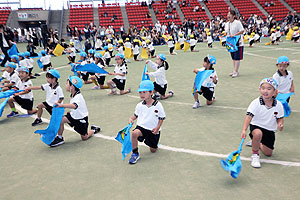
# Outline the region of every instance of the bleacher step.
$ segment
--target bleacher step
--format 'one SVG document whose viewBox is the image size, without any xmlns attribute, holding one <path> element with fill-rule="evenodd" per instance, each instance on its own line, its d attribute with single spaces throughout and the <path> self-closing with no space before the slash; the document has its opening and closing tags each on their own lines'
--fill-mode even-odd
<svg viewBox="0 0 300 200">
<path fill-rule="evenodd" d="M 287 10 L 294 12 L 295 10 L 284 0 L 278 0 L 287 8 L 289 9 Z"/>
<path fill-rule="evenodd" d="M 120 7 L 121 11 L 124 25 L 124 29 L 126 33 L 127 32 L 129 27 L 129 22 L 127 12 L 125 6 L 122 6 Z"/>
<path fill-rule="evenodd" d="M 177 12 L 183 24 L 185 17 L 180 7 L 177 3 L 175 3 L 176 9 Z"/>
<path fill-rule="evenodd" d="M 148 6 L 149 12 L 151 15 L 153 26 L 156 24 L 157 20 L 157 18 L 153 9 L 153 8 L 154 7 L 150 8 Z"/>
<path fill-rule="evenodd" d="M 100 22 L 99 21 L 99 17 L 98 8 L 93 8 L 93 20 L 94 26 L 95 24 L 97 28 L 98 27 Z"/>
<path fill-rule="evenodd" d="M 256 0 L 252 0 L 252 2 L 256 5 L 257 9 L 258 7 L 260 11 L 261 11 L 267 18 L 269 14 L 268 13 Z"/>
<path fill-rule="evenodd" d="M 227 4 L 232 10 L 236 10 L 235 6 L 232 4 L 230 0 L 224 0 Z"/>
<path fill-rule="evenodd" d="M 206 15 L 208 16 L 210 20 L 214 18 L 212 14 L 206 5 L 203 1 L 200 1 L 201 6 L 205 8 Z"/>
</svg>

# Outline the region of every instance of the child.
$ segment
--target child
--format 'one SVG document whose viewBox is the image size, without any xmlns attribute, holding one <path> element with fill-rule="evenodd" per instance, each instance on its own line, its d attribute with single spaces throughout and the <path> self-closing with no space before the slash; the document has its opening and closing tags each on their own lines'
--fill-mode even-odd
<svg viewBox="0 0 300 200">
<path fill-rule="evenodd" d="M 207 35 L 207 39 L 208 47 L 211 48 L 212 48 L 213 38 L 212 40 L 211 34 L 209 31 Z"/>
<path fill-rule="evenodd" d="M 22 66 L 26 66 L 26 61 L 24 60 L 25 58 L 24 53 L 18 53 L 19 61 L 19 65 Z"/>
<path fill-rule="evenodd" d="M 66 53 L 70 53 L 69 54 L 68 58 L 69 62 L 68 64 L 74 63 L 75 62 L 76 54 L 76 50 L 74 46 L 75 45 L 74 42 L 70 42 L 69 49 L 68 47 L 65 51 Z"/>
<path fill-rule="evenodd" d="M 183 49 L 184 48 L 184 44 L 185 38 L 184 39 L 182 32 L 180 35 L 179 33 L 179 37 L 178 41 L 180 44 L 180 48 Z"/>
<path fill-rule="evenodd" d="M 150 60 L 147 60 L 146 63 L 151 68 L 157 71 L 153 72 L 149 72 L 151 73 L 146 72 L 145 74 L 147 74 L 151 77 L 153 77 L 155 78 L 154 87 L 154 93 L 155 95 L 157 91 L 160 94 L 160 98 L 163 99 L 167 99 L 168 97 L 172 97 L 174 94 L 174 92 L 170 90 L 167 95 L 166 93 L 167 85 L 167 81 L 165 75 L 165 70 L 168 70 L 169 66 L 166 60 L 166 56 L 163 54 L 158 54 L 156 58 L 156 63 Z M 157 98 L 159 95 L 156 95 Z"/>
<path fill-rule="evenodd" d="M 292 35 L 292 41 L 293 39 L 295 43 L 299 43 L 300 33 L 299 32 L 300 30 L 297 29 L 299 29 L 297 26 L 293 28 L 294 31 Z"/>
<path fill-rule="evenodd" d="M 131 39 L 127 38 L 125 40 L 124 46 L 127 48 L 133 48 L 132 43 L 131 45 L 130 40 Z"/>
<path fill-rule="evenodd" d="M 249 41 L 249 47 L 251 47 L 252 48 L 255 41 L 254 35 L 255 37 L 255 32 L 253 32 L 250 34 Z"/>
<path fill-rule="evenodd" d="M 0 88 L 2 88 L 2 92 L 6 91 L 15 87 L 16 85 L 20 80 L 20 79 L 17 72 L 15 72 L 16 67 L 15 63 L 11 62 L 8 62 L 6 65 L 6 72 L 8 73 L 3 73 L 2 77 L 6 79 L 3 81 L 2 82 L 3 85 L 0 85 Z"/>
<path fill-rule="evenodd" d="M 124 54 L 124 49 L 125 51 L 124 47 L 123 40 L 119 40 L 118 43 L 118 50 L 117 48 L 118 53 L 122 54 L 123 56 Z"/>
<path fill-rule="evenodd" d="M 260 83 L 260 87 L 259 89 L 261 96 L 252 101 L 247 110 L 246 118 L 245 118 L 241 134 L 241 138 L 246 138 L 246 132 L 250 124 L 250 136 L 252 140 L 252 153 L 251 160 L 252 158 L 251 166 L 255 168 L 260 168 L 261 166 L 259 158 L 259 148 L 265 156 L 271 156 L 274 149 L 275 133 L 278 127 L 279 131 L 283 131 L 283 124 L 284 110 L 281 102 L 275 99 L 273 95 L 276 95 L 277 83 L 271 78 L 264 78 Z"/>
<path fill-rule="evenodd" d="M 155 52 L 155 49 L 153 45 L 153 41 L 152 43 L 149 39 L 147 40 L 146 41 L 146 42 L 148 50 L 148 55 L 152 57 L 150 58 L 155 58 L 155 54 L 154 56 Z"/>
<path fill-rule="evenodd" d="M 80 64 L 85 61 L 87 56 L 86 52 L 80 52 L 80 58 L 77 62 L 77 64 Z"/>
<path fill-rule="evenodd" d="M 21 65 L 19 66 L 24 66 L 28 68 L 29 70 L 29 74 L 31 79 L 37 78 L 36 77 L 32 75 L 32 73 L 34 61 L 31 57 L 30 59 L 30 53 L 28 52 L 26 52 L 24 53 L 25 59 L 24 58 L 25 65 Z"/>
<path fill-rule="evenodd" d="M 226 33 L 224 30 L 222 33 L 222 36 L 220 36 L 221 43 L 224 48 L 226 44 Z"/>
<path fill-rule="evenodd" d="M 197 52 L 199 51 L 195 49 L 196 43 L 197 45 L 197 41 L 198 40 L 194 39 L 194 35 L 191 35 L 190 38 L 190 46 L 191 52 Z"/>
<path fill-rule="evenodd" d="M 288 57 L 284 56 L 280 56 L 277 60 L 276 66 L 277 66 L 278 71 L 273 75 L 273 79 L 277 82 L 278 86 L 277 91 L 278 89 L 278 93 L 290 93 L 295 91 L 294 88 L 293 78 L 293 74 L 291 71 L 287 71 L 287 69 L 290 63 Z M 287 102 L 289 102 L 290 98 L 289 99 L 288 97 Z"/>
<path fill-rule="evenodd" d="M 277 44 L 279 44 L 281 37 L 281 35 L 280 26 L 277 26 L 276 30 L 277 28 L 276 35 L 276 40 Z"/>
<path fill-rule="evenodd" d="M 169 36 L 168 41 L 169 53 L 172 55 L 176 55 L 178 54 L 174 52 L 175 44 L 174 46 L 175 42 L 173 40 L 172 36 Z"/>
<path fill-rule="evenodd" d="M 271 36 L 270 37 L 272 45 L 276 45 L 276 41 L 277 37 L 275 31 L 276 30 L 272 28 L 271 31 Z"/>
<path fill-rule="evenodd" d="M 105 52 L 103 57 L 105 60 L 105 64 L 108 68 L 110 66 L 111 56 L 109 52 L 108 46 L 104 46 L 104 50 Z"/>
<path fill-rule="evenodd" d="M 203 68 L 198 69 L 194 69 L 193 72 L 197 74 L 198 71 L 210 70 L 214 70 L 214 72 L 205 80 L 204 81 L 201 87 L 201 90 L 197 92 L 195 90 L 194 96 L 195 102 L 193 106 L 193 109 L 196 109 L 200 107 L 200 103 L 198 97 L 198 92 L 201 96 L 201 93 L 207 99 L 206 103 L 208 104 L 206 105 L 211 105 L 213 102 L 215 98 L 214 95 L 214 88 L 218 81 L 218 77 L 216 72 L 213 67 L 214 64 L 216 64 L 216 59 L 214 56 L 208 55 L 204 58 L 203 63 Z"/>
<path fill-rule="evenodd" d="M 36 90 L 42 89 L 42 90 L 46 91 L 46 101 L 45 101 L 41 103 L 37 106 L 37 117 L 33 123 L 32 124 L 33 127 L 42 123 L 41 116 L 42 118 L 43 109 L 46 109 L 51 116 L 52 112 L 52 111 L 54 103 L 60 103 L 64 100 L 64 95 L 62 89 L 59 85 L 58 80 L 60 77 L 60 75 L 58 71 L 54 69 L 50 69 L 46 74 L 47 84 L 43 84 L 42 86 L 37 86 L 29 87 L 26 89 L 27 91 Z"/>
<path fill-rule="evenodd" d="M 106 89 L 110 88 L 106 85 L 104 85 L 105 80 L 105 76 L 107 75 L 103 74 L 96 73 L 96 74 L 91 76 L 92 81 L 95 83 L 95 86 L 91 88 L 94 90 L 99 89 Z M 102 58 L 102 54 L 100 53 L 96 53 L 94 57 L 95 57 L 95 64 L 97 64 L 97 66 L 103 69 L 105 64 L 104 63 L 104 62 Z"/>
<path fill-rule="evenodd" d="M 18 116 L 18 112 L 17 112 L 15 107 L 14 102 L 17 102 L 23 109 L 27 110 L 27 113 L 31 115 L 32 114 L 36 113 L 36 110 L 33 110 L 33 95 L 32 91 L 22 91 L 24 92 L 17 93 L 10 97 L 8 101 L 8 103 L 12 111 L 8 116 L 7 114 L 7 118 Z M 27 67 L 20 67 L 18 70 L 19 76 L 21 80 L 19 81 L 18 82 L 15 87 L 19 90 L 25 90 L 25 88 L 33 86 L 32 85 L 32 83 L 30 79 L 29 78 L 29 71 Z"/>
<path fill-rule="evenodd" d="M 115 57 L 116 65 L 114 71 L 114 73 L 109 73 L 109 75 L 115 75 L 115 78 L 111 80 L 108 81 L 107 84 L 111 90 L 111 93 L 108 95 L 113 95 L 117 94 L 116 88 L 118 88 L 120 91 L 120 95 L 127 94 L 125 93 L 130 93 L 130 88 L 126 90 L 124 90 L 125 86 L 127 70 L 127 64 L 126 64 L 124 56 L 121 54 L 117 54 Z"/>
<path fill-rule="evenodd" d="M 141 59 L 138 59 L 139 53 L 139 40 L 138 39 L 134 39 L 133 42 L 134 42 L 133 45 L 133 50 L 134 60 L 137 61 L 141 61 Z"/>
<path fill-rule="evenodd" d="M 114 48 L 113 50 L 113 46 L 110 39 L 108 39 L 106 40 L 109 52 L 111 57 L 113 58 L 114 57 L 113 52 Z"/>
<path fill-rule="evenodd" d="M 97 133 L 101 131 L 100 127 L 92 125 L 90 131 L 88 131 L 88 112 L 86 104 L 84 99 L 81 93 L 80 92 L 80 88 L 82 87 L 83 83 L 81 79 L 79 77 L 75 76 L 69 76 L 69 78 L 66 85 L 66 91 L 70 92 L 71 94 L 70 104 L 67 104 L 55 103 L 55 106 L 59 107 L 70 108 L 72 112 L 69 112 L 63 117 L 56 137 L 52 143 L 51 142 L 50 147 L 55 147 L 64 144 L 64 140 L 62 136 L 64 129 L 64 124 L 67 123 L 72 127 L 74 127 L 74 130 L 81 135 L 81 140 L 85 140 L 89 139 L 92 135 Z"/>
<path fill-rule="evenodd" d="M 47 71 L 48 69 L 52 68 L 52 65 L 50 59 L 51 59 L 51 55 L 48 55 L 45 50 L 42 50 L 41 52 L 42 58 L 41 56 L 40 60 L 43 65 L 43 71 Z"/>
<path fill-rule="evenodd" d="M 33 44 L 31 40 L 30 41 L 29 39 L 28 44 L 26 48 L 28 52 L 29 52 L 31 57 L 34 57 L 39 55 L 33 51 L 37 48 L 33 45 Z"/>
<path fill-rule="evenodd" d="M 143 101 L 138 104 L 137 105 L 135 110 L 134 115 L 129 118 L 129 123 L 133 123 L 137 118 L 137 124 L 136 128 L 132 131 L 132 148 L 133 148 L 131 157 L 129 160 L 129 164 L 135 164 L 139 159 L 138 145 L 138 141 L 143 142 L 149 147 L 151 152 L 155 153 L 157 149 L 160 136 L 161 126 L 166 116 L 162 104 L 156 100 L 152 99 L 152 96 L 154 92 L 154 84 L 149 80 L 145 80 L 141 82 L 138 90 L 140 97 Z"/>
<path fill-rule="evenodd" d="M 11 62 L 15 63 L 16 67 L 16 69 L 14 70 L 18 71 L 19 65 L 18 66 L 19 61 L 19 57 L 16 55 L 12 55 L 11 58 Z"/>
</svg>

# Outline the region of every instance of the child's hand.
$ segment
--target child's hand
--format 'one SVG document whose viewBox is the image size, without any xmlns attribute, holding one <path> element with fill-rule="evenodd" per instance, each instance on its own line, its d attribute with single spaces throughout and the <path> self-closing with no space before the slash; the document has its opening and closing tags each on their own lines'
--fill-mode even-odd
<svg viewBox="0 0 300 200">
<path fill-rule="evenodd" d="M 145 75 L 149 75 L 149 72 L 145 72 Z"/>
<path fill-rule="evenodd" d="M 54 107 L 58 107 L 57 108 L 61 107 L 61 104 L 59 103 L 54 103 Z"/>
<path fill-rule="evenodd" d="M 214 83 L 216 83 L 217 80 L 216 79 L 217 77 L 215 75 L 214 77 L 210 77 L 212 78 Z"/>
<path fill-rule="evenodd" d="M 132 118 L 129 118 L 129 120 L 128 124 L 131 124 L 132 123 L 133 125 L 134 121 Z"/>
<path fill-rule="evenodd" d="M 246 138 L 246 131 L 242 131 L 241 136 L 241 138 Z"/>
<path fill-rule="evenodd" d="M 282 131 L 284 126 L 282 123 L 278 123 L 278 127 L 279 131 Z"/>
<path fill-rule="evenodd" d="M 107 74 L 111 75 L 115 75 L 115 73 L 110 72 Z"/>
<path fill-rule="evenodd" d="M 293 93 L 295 92 L 293 87 L 292 89 L 291 87 L 290 92 Z"/>
<path fill-rule="evenodd" d="M 145 64 L 148 64 L 149 62 L 149 60 L 147 60 L 146 59 Z"/>
<path fill-rule="evenodd" d="M 26 92 L 31 92 L 31 87 L 28 87 L 26 88 L 25 89 Z"/>
<path fill-rule="evenodd" d="M 152 129 L 152 133 L 156 135 L 158 133 L 159 129 L 159 127 L 155 127 L 157 128 Z"/>
</svg>

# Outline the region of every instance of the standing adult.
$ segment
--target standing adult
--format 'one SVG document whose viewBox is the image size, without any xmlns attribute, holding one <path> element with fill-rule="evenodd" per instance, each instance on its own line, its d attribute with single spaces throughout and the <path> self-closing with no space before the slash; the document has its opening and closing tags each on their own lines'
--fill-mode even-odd
<svg viewBox="0 0 300 200">
<path fill-rule="evenodd" d="M 234 69 L 232 73 L 230 73 L 230 76 L 233 78 L 237 77 L 239 74 L 240 59 L 241 61 L 243 58 L 243 52 L 244 48 L 243 37 L 244 29 L 241 22 L 238 20 L 236 20 L 236 13 L 234 10 L 230 10 L 227 16 L 228 20 L 228 21 L 225 25 L 225 31 L 227 36 L 230 37 L 240 35 L 240 38 L 238 42 L 237 41 L 238 51 L 234 52 L 231 52 L 231 57 L 233 61 Z"/>
<path fill-rule="evenodd" d="M 10 58 L 7 52 L 10 48 L 12 45 L 12 38 L 4 31 L 4 27 L 1 23 L 0 26 L 0 47 L 2 51 L 5 56 L 3 61 L 1 62 L 1 66 L 4 67 L 5 63 L 8 61 L 10 61 Z"/>
</svg>

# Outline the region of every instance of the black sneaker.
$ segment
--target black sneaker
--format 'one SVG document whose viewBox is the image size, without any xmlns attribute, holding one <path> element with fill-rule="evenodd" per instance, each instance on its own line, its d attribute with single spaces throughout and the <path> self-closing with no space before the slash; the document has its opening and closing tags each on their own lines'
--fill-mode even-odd
<svg viewBox="0 0 300 200">
<path fill-rule="evenodd" d="M 36 118 L 34 122 L 33 121 L 32 126 L 36 126 L 37 125 L 42 124 L 42 120 L 37 118 Z"/>
<path fill-rule="evenodd" d="M 91 130 L 94 130 L 94 134 L 96 134 L 100 132 L 101 130 L 101 128 L 100 127 L 95 125 L 91 125 Z"/>
<path fill-rule="evenodd" d="M 50 147 L 54 147 L 64 144 L 64 140 L 62 136 L 62 138 L 59 138 L 57 135 L 56 137 L 52 143 L 51 142 Z"/>
</svg>

